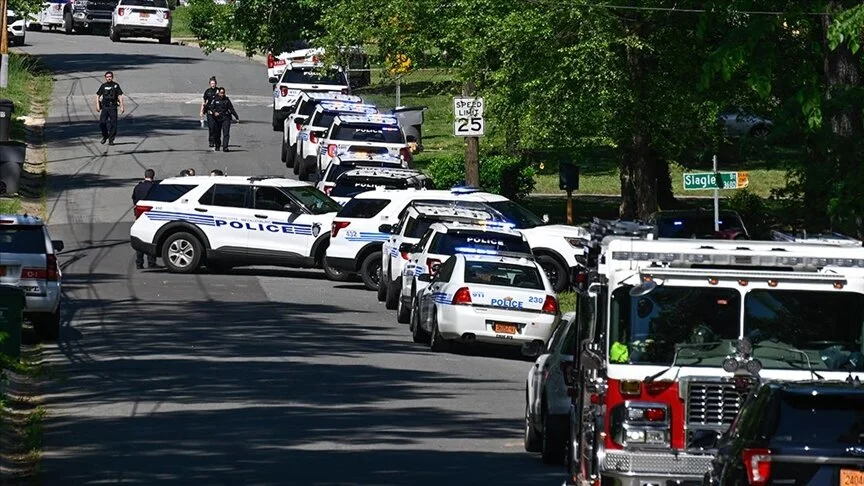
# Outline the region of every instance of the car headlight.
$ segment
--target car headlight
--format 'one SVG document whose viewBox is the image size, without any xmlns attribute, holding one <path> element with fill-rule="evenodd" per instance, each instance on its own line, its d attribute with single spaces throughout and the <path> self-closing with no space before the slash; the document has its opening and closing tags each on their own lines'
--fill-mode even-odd
<svg viewBox="0 0 864 486">
<path fill-rule="evenodd" d="M 565 237 L 564 239 L 569 243 L 571 247 L 581 249 L 584 247 L 584 240 L 583 240 L 579 238 L 569 237 Z"/>
</svg>

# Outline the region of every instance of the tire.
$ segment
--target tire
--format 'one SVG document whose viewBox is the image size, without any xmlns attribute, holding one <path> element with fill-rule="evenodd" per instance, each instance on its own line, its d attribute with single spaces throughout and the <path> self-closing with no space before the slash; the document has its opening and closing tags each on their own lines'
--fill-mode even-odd
<svg viewBox="0 0 864 486">
<path fill-rule="evenodd" d="M 382 255 L 380 251 L 375 251 L 366 257 L 361 264 L 360 275 L 362 282 L 368 290 L 378 290 L 380 284 Z"/>
<path fill-rule="evenodd" d="M 554 257 L 547 255 L 540 255 L 535 258 L 544 270 L 555 292 L 558 293 L 563 291 L 568 287 L 569 283 L 567 273 L 567 268 L 563 265 Z"/>
<path fill-rule="evenodd" d="M 60 331 L 60 310 L 59 309 L 54 313 L 42 313 L 31 317 L 31 321 L 33 325 L 35 333 L 39 342 L 54 342 L 58 340 Z"/>
<path fill-rule="evenodd" d="M 165 45 L 170 45 L 171 43 L 171 33 L 159 38 L 159 43 Z"/>
<path fill-rule="evenodd" d="M 333 267 L 328 264 L 326 256 L 325 255 L 322 266 L 326 276 L 329 280 L 339 282 L 346 282 L 352 280 L 352 274 L 347 272 L 342 271 Z"/>
<path fill-rule="evenodd" d="M 400 277 L 394 281 L 388 279 L 387 292 L 385 299 L 385 308 L 388 310 L 393 310 L 397 309 L 398 305 L 398 301 L 400 297 L 401 288 L 402 284 L 402 278 Z"/>
<path fill-rule="evenodd" d="M 298 174 L 298 180 L 303 181 L 307 181 L 309 180 L 309 176 L 305 162 L 302 158 L 299 162 L 299 166 L 297 174 Z"/>
<path fill-rule="evenodd" d="M 543 464 L 559 465 L 563 463 L 566 446 L 566 439 L 559 421 L 551 419 L 544 406 L 544 410 L 542 423 L 543 427 L 542 436 L 542 448 L 541 453 Z"/>
<path fill-rule="evenodd" d="M 419 305 L 416 305 L 412 307 L 412 311 L 409 326 L 412 335 L 412 339 L 414 343 L 429 345 L 430 336 L 420 325 L 420 320 Z"/>
<path fill-rule="evenodd" d="M 404 300 L 400 294 L 397 304 L 396 314 L 397 322 L 401 324 L 406 324 L 410 323 L 410 319 L 411 307 L 405 305 Z M 413 297 L 411 303 L 413 304 Z"/>
<path fill-rule="evenodd" d="M 109 31 L 109 37 L 112 42 L 119 42 L 121 39 L 121 37 L 114 27 L 114 25 L 112 24 Z"/>
<path fill-rule="evenodd" d="M 299 173 L 300 162 L 299 159 L 299 153 L 296 149 L 293 158 L 293 173 L 296 175 L 300 174 Z"/>
<path fill-rule="evenodd" d="M 188 274 L 196 271 L 201 264 L 203 253 L 203 246 L 196 236 L 186 232 L 179 232 L 171 235 L 166 239 L 162 247 L 162 257 L 165 265 L 169 272 L 174 273 Z"/>
<path fill-rule="evenodd" d="M 73 34 L 74 30 L 74 26 L 71 12 L 67 12 L 64 16 L 64 21 L 63 28 L 65 34 L 69 35 Z"/>
<path fill-rule="evenodd" d="M 388 285 L 389 279 L 385 279 L 383 275 L 383 269 L 379 271 L 382 273 L 379 276 L 379 282 L 377 292 L 377 298 L 378 302 L 383 302 L 386 300 L 386 296 L 389 288 Z"/>
<path fill-rule="evenodd" d="M 274 108 L 273 114 L 272 117 L 272 125 L 273 131 L 275 131 L 279 132 L 283 130 L 283 125 L 282 120 L 280 120 L 277 113 Z"/>
<path fill-rule="evenodd" d="M 287 164 L 288 158 L 288 152 L 287 143 L 283 140 L 281 146 L 280 160 L 284 163 L 286 163 L 286 167 L 288 166 L 288 162 Z"/>
<path fill-rule="evenodd" d="M 526 386 L 525 401 L 525 420 L 524 443 L 524 447 L 527 452 L 542 452 L 542 437 L 540 434 L 531 423 L 530 416 L 530 409 L 528 401 L 528 392 Z"/>
<path fill-rule="evenodd" d="M 437 317 L 433 314 L 433 320 L 431 336 L 429 341 L 430 349 L 434 352 L 447 352 L 450 348 L 450 342 L 444 339 L 440 334 L 437 321 Z"/>
</svg>

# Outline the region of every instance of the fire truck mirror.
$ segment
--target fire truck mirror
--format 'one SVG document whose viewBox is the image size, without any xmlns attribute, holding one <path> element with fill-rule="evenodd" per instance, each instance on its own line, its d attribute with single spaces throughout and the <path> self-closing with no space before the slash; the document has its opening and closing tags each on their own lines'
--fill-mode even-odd
<svg viewBox="0 0 864 486">
<path fill-rule="evenodd" d="M 632 288 L 629 292 L 630 296 L 635 297 L 640 297 L 648 294 L 657 288 L 657 284 L 652 280 L 646 280 L 639 285 Z"/>
<path fill-rule="evenodd" d="M 599 370 L 604 368 L 604 361 L 601 354 L 599 344 L 595 343 L 586 343 L 583 347 L 580 359 L 580 368 L 587 370 Z"/>
</svg>

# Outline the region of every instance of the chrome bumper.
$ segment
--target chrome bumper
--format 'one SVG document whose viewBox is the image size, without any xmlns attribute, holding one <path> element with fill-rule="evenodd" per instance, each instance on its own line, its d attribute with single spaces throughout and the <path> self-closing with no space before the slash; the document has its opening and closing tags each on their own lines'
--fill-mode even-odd
<svg viewBox="0 0 864 486">
<path fill-rule="evenodd" d="M 674 453 L 668 450 L 663 452 L 606 450 L 600 462 L 600 471 L 603 476 L 616 478 L 616 483 L 625 486 L 665 486 L 669 481 L 680 482 L 700 481 L 709 470 L 711 466 L 712 455 L 704 454 Z"/>
</svg>

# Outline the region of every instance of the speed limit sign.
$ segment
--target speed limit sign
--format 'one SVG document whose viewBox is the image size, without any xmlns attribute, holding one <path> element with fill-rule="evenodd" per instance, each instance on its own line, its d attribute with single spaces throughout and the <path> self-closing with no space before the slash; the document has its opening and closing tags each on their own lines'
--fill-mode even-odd
<svg viewBox="0 0 864 486">
<path fill-rule="evenodd" d="M 484 103 L 483 98 L 454 97 L 454 136 L 475 137 L 484 135 L 485 124 L 483 119 Z"/>
</svg>

